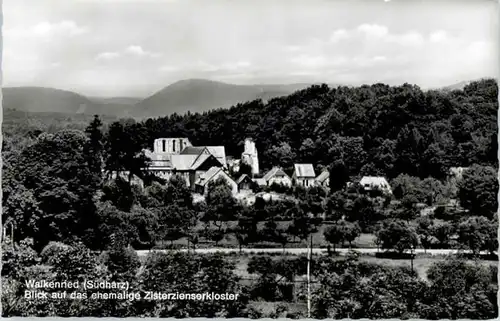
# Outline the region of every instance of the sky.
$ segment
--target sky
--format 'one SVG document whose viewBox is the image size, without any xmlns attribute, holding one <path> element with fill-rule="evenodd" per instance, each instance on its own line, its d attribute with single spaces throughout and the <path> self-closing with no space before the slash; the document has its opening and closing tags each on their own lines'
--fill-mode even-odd
<svg viewBox="0 0 500 321">
<path fill-rule="evenodd" d="M 499 2 L 492 0 L 226 0 L 3 0 L 3 86 L 43 86 L 75 91 L 86 95 L 101 96 L 145 96 L 181 79 L 202 78 L 237 84 L 265 84 L 320 83 L 355 85 L 382 82 L 392 85 L 414 83 L 425 89 L 444 86 L 467 80 L 497 76 L 499 61 Z"/>
</svg>

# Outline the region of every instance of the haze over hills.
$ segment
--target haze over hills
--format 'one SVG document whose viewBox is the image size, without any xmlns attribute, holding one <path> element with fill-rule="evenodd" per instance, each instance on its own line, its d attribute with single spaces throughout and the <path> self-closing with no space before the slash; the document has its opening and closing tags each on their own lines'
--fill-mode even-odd
<svg viewBox="0 0 500 321">
<path fill-rule="evenodd" d="M 3 100 L 2 104 L 4 109 L 13 109 L 21 111 L 34 112 L 52 112 L 72 114 L 99 114 L 119 116 L 126 116 L 127 112 L 124 104 L 114 103 L 105 103 L 96 101 L 74 92 L 51 88 L 37 87 L 8 87 L 2 89 L 3 95 Z"/>
<path fill-rule="evenodd" d="M 236 85 L 216 81 L 199 79 L 188 79 L 179 81 L 167 86 L 147 98 L 135 97 L 89 97 L 70 91 L 40 87 L 11 87 L 3 88 L 3 108 L 31 112 L 54 112 L 68 114 L 97 114 L 121 117 L 132 117 L 136 118 L 157 117 L 177 113 L 182 114 L 188 111 L 195 112 L 203 112 L 218 108 L 227 108 L 234 105 L 257 99 L 268 100 L 275 97 L 284 96 L 313 85 L 305 83 L 300 84 L 266 85 Z M 456 84 L 444 87 L 445 90 L 461 89 L 471 81 L 465 81 Z M 335 87 L 339 84 L 331 84 L 330 87 Z"/>
<path fill-rule="evenodd" d="M 199 79 L 188 79 L 179 81 L 164 88 L 147 98 L 138 103 L 133 110 L 134 115 L 141 115 L 145 114 L 154 116 L 158 116 L 166 114 L 191 112 L 203 112 L 218 108 L 227 108 L 233 105 L 257 99 L 267 100 L 275 97 L 287 95 L 299 89 L 307 88 L 311 84 L 277 85 L 234 85 L 215 81 Z"/>
<path fill-rule="evenodd" d="M 179 81 L 164 88 L 152 95 L 144 99 L 137 97 L 89 97 L 70 91 L 41 87 L 11 87 L 3 88 L 3 108 L 31 112 L 52 112 L 72 114 L 101 114 L 122 117 L 132 117 L 139 118 L 169 115 L 173 113 L 198 112 L 208 111 L 217 108 L 227 108 L 236 104 L 257 99 L 267 100 L 271 98 L 286 95 L 301 89 L 306 88 L 312 84 L 268 85 L 235 85 L 214 81 L 198 79 L 188 79 Z"/>
<path fill-rule="evenodd" d="M 92 101 L 103 104 L 109 104 L 128 105 L 134 105 L 140 102 L 144 98 L 140 97 L 89 97 Z"/>
</svg>

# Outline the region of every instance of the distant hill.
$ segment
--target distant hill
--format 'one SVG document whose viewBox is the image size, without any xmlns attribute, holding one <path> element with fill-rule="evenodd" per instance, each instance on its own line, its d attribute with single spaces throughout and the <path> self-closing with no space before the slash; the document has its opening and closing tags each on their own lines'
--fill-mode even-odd
<svg viewBox="0 0 500 321">
<path fill-rule="evenodd" d="M 441 88 L 448 91 L 459 90 L 463 90 L 465 86 L 466 86 L 473 82 L 479 81 L 485 79 L 492 79 L 491 77 L 487 77 L 485 78 L 481 78 L 465 81 L 463 81 Z M 495 79 L 497 78 L 492 78 Z"/>
<path fill-rule="evenodd" d="M 310 84 L 282 85 L 234 85 L 215 81 L 199 79 L 180 80 L 162 89 L 151 96 L 143 100 L 136 105 L 133 111 L 134 116 L 148 115 L 149 116 L 159 116 L 168 115 L 174 113 L 184 113 L 188 111 L 195 112 L 202 112 L 217 108 L 227 108 L 233 105 L 257 99 L 267 100 L 276 97 L 287 95 L 297 90 L 310 86 Z"/>
<path fill-rule="evenodd" d="M 257 99 L 268 100 L 272 98 L 287 95 L 297 90 L 306 88 L 311 84 L 271 85 L 233 85 L 214 81 L 198 79 L 181 80 L 170 85 L 150 96 L 144 99 L 137 97 L 89 97 L 70 91 L 41 87 L 9 87 L 3 88 L 3 108 L 27 112 L 42 112 L 72 114 L 95 114 L 139 118 L 165 116 L 174 113 L 183 113 L 187 111 L 196 112 L 203 112 L 218 108 L 227 108 L 233 105 Z"/>
<path fill-rule="evenodd" d="M 82 95 L 69 91 L 50 88 L 38 87 L 8 87 L 2 89 L 3 95 L 3 108 L 31 112 L 51 112 L 73 114 L 98 114 L 118 116 L 126 116 L 127 112 L 126 108 L 128 105 L 122 103 L 112 102 L 108 103 L 96 101 Z"/>
<path fill-rule="evenodd" d="M 165 116 L 175 113 L 182 114 L 188 111 L 194 112 L 203 112 L 218 108 L 227 108 L 236 104 L 259 99 L 266 101 L 274 97 L 285 96 L 297 91 L 311 86 L 311 83 L 288 84 L 254 85 L 236 85 L 216 81 L 200 79 L 188 79 L 176 82 L 143 99 L 138 97 L 88 97 L 74 92 L 50 88 L 36 87 L 8 87 L 3 89 L 3 108 L 29 112 L 51 112 L 69 114 L 91 114 L 109 115 L 115 117 L 126 117 L 141 118 Z M 445 90 L 461 89 L 472 81 L 464 81 L 456 84 L 441 88 Z M 329 84 L 330 87 L 336 87 L 340 84 Z"/>
<path fill-rule="evenodd" d="M 134 105 L 141 101 L 144 98 L 136 97 L 89 97 L 92 101 L 103 104 L 109 104 L 128 105 Z"/>
<path fill-rule="evenodd" d="M 462 81 L 458 83 L 444 87 L 444 88 L 442 89 L 451 91 L 456 90 L 463 90 L 465 86 L 472 82 L 472 80 L 470 81 Z"/>
</svg>

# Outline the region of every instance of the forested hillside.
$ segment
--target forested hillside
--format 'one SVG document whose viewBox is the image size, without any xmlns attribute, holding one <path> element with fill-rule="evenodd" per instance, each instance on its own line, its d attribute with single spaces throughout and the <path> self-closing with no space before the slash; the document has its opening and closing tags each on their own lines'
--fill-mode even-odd
<svg viewBox="0 0 500 321">
<path fill-rule="evenodd" d="M 313 86 L 285 97 L 276 98 L 264 104 L 259 100 L 240 104 L 229 109 L 221 109 L 201 114 L 176 115 L 155 119 L 149 119 L 140 124 L 146 133 L 145 139 L 149 145 L 157 137 L 187 137 L 196 145 L 224 145 L 228 155 L 239 156 L 245 137 L 252 137 L 256 142 L 263 169 L 278 164 L 288 168 L 295 162 L 311 162 L 317 165 L 328 165 L 338 159 L 343 159 L 352 174 L 381 174 L 392 178 L 401 173 L 422 177 L 443 178 L 450 167 L 482 164 L 497 167 L 497 122 L 498 96 L 497 81 L 490 79 L 470 83 L 462 90 L 450 91 L 423 91 L 417 86 L 407 84 L 396 87 L 378 84 L 353 88 L 343 87 Z"/>
</svg>

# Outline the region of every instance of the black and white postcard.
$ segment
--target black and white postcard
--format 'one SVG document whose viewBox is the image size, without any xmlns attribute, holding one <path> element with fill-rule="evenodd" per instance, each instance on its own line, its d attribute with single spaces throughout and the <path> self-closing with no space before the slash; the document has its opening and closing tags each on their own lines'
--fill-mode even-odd
<svg viewBox="0 0 500 321">
<path fill-rule="evenodd" d="M 497 1 L 401 0 L 4 0 L 2 6 L 2 226 L 1 317 L 84 317 L 358 319 L 488 320 L 498 318 L 498 128 L 499 6 Z"/>
</svg>

